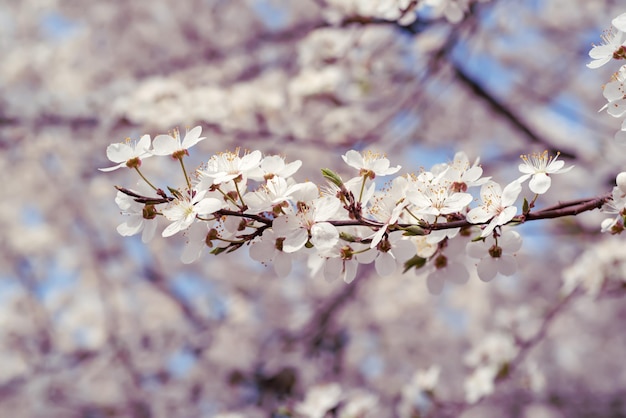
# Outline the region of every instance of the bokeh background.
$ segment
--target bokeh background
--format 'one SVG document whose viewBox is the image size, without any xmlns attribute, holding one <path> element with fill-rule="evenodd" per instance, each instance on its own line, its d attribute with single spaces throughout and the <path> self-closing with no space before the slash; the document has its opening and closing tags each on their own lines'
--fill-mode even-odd
<svg viewBox="0 0 626 418">
<path fill-rule="evenodd" d="M 185 236 L 150 241 L 118 236 L 115 227 L 124 220 L 115 202 L 115 185 L 132 187 L 138 179 L 129 169 L 102 174 L 97 168 L 110 166 L 104 151 L 110 143 L 201 125 L 207 139 L 192 149 L 189 164 L 196 167 L 216 152 L 242 147 L 304 161 L 296 177 L 321 182 L 321 166 L 350 175 L 340 156 L 350 149 L 382 151 L 406 173 L 451 160 L 457 150 L 480 159 L 486 174 L 505 184 L 518 176 L 519 154 L 556 150 L 575 170 L 554 179 L 552 191 L 538 201 L 539 206 L 608 193 L 625 165 L 625 153 L 611 140 L 620 122 L 596 111 L 603 105 L 602 87 L 618 67 L 589 71 L 587 52 L 615 16 L 626 11 L 620 1 L 554 0 L 396 0 L 175 0 L 86 2 L 71 0 L 0 0 L 0 415 L 15 417 L 418 417 L 541 417 L 626 416 L 626 382 L 623 284 L 626 276 L 624 240 L 599 234 L 599 212 L 569 218 L 536 222 L 518 228 L 526 241 L 518 257 L 519 273 L 484 284 L 473 274 L 468 284 L 431 297 L 425 286 L 426 270 L 382 278 L 365 265 L 351 285 L 310 276 L 304 261 L 285 279 L 277 279 L 273 269 L 251 261 L 246 248 L 228 255 L 204 255 L 198 262 L 185 266 L 179 259 Z M 171 161 L 146 160 L 144 170 L 160 185 L 176 183 L 179 172 Z M 440 376 L 430 393 L 420 371 L 439 366 Z M 501 370 L 495 383 L 476 374 L 487 361 Z M 479 402 L 468 401 L 468 392 L 478 386 L 490 394 Z M 583 282 L 582 290 L 564 294 L 563 281 Z"/>
</svg>

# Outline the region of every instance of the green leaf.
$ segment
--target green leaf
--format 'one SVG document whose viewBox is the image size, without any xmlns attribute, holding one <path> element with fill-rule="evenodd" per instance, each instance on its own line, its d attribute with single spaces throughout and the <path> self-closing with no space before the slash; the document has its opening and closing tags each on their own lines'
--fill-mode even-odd
<svg viewBox="0 0 626 418">
<path fill-rule="evenodd" d="M 529 204 L 526 198 L 524 198 L 523 205 L 522 213 L 525 214 L 529 213 L 530 210 L 529 205 Z"/>
<path fill-rule="evenodd" d="M 403 235 L 406 236 L 422 236 L 427 234 L 425 230 L 421 227 L 416 225 L 411 226 L 403 229 Z"/>
<path fill-rule="evenodd" d="M 178 200 L 182 199 L 182 194 L 178 190 L 173 188 L 169 186 L 167 186 L 167 188 L 173 196 L 174 195 Z"/>
<path fill-rule="evenodd" d="M 325 178 L 340 188 L 344 188 L 344 184 L 343 181 L 340 176 L 330 169 L 326 168 L 322 168 L 321 171 L 324 178 Z"/>
<path fill-rule="evenodd" d="M 404 269 L 403 273 L 405 273 L 409 270 L 413 268 L 418 269 L 422 267 L 426 264 L 427 259 L 416 255 L 415 256 L 408 260 L 404 263 Z"/>
<path fill-rule="evenodd" d="M 224 252 L 229 248 L 227 247 L 215 247 L 210 253 L 214 255 L 218 255 Z"/>
</svg>

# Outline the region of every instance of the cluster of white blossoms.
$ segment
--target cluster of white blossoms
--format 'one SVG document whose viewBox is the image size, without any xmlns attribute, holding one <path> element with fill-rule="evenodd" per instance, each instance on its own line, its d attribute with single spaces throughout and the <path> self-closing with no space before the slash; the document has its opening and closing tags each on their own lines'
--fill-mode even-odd
<svg viewBox="0 0 626 418">
<path fill-rule="evenodd" d="M 469 11 L 471 5 L 478 2 L 486 2 L 490 0 L 425 0 L 421 1 L 405 0 L 328 0 L 327 4 L 335 9 L 345 15 L 355 14 L 362 17 L 373 17 L 388 20 L 398 21 L 400 25 L 408 25 L 412 23 L 416 20 L 418 13 L 426 12 L 434 18 L 438 18 L 443 17 L 451 23 L 457 23 L 461 21 Z M 332 14 L 328 17 L 332 20 L 337 20 L 337 17 Z"/>
<path fill-rule="evenodd" d="M 587 66 L 593 69 L 598 68 L 613 60 L 621 60 L 626 59 L 626 12 L 612 20 L 612 26 L 610 30 L 604 33 L 602 37 L 603 43 L 592 48 L 588 54 L 593 59 Z M 615 138 L 619 143 L 626 144 L 626 91 L 624 84 L 626 81 L 626 65 L 622 65 L 622 67 L 612 76 L 611 80 L 604 87 L 603 94 L 608 103 L 601 110 L 607 110 L 608 114 L 616 118 L 625 118 L 622 122 L 621 129 L 616 133 Z"/>
<path fill-rule="evenodd" d="M 480 279 L 488 281 L 499 275 L 513 275 L 516 270 L 515 253 L 521 248 L 522 238 L 517 232 L 503 227 L 509 224 L 518 224 L 530 219 L 541 219 L 542 211 L 532 212 L 536 199 L 550 188 L 552 175 L 569 171 L 572 167 L 564 168 L 564 162 L 545 153 L 522 156 L 519 178 L 503 186 L 484 175 L 478 161 L 471 163 L 465 153 L 459 151 L 451 162 L 436 165 L 429 171 L 400 175 L 383 185 L 377 184 L 378 178 L 397 174 L 402 167 L 392 165 L 385 156 L 368 151 L 351 150 L 341 157 L 355 175 L 346 181 L 330 169 L 321 169 L 328 184 L 321 187 L 309 181 L 299 182 L 293 177 L 302 165 L 301 161 L 287 162 L 279 155 L 264 155 L 259 151 L 217 153 L 189 175 L 184 163 L 189 148 L 201 141 L 201 127 L 195 127 L 182 136 L 177 130 L 170 135 L 158 135 L 152 142 L 147 134 L 137 142 L 112 144 L 107 149 L 107 156 L 116 165 L 101 170 L 109 171 L 127 167 L 137 171 L 143 181 L 140 188 L 132 190 L 119 187 L 116 202 L 128 219 L 117 228 L 124 237 L 142 233 L 143 242 L 147 242 L 154 236 L 161 218 L 168 222 L 160 234 L 164 237 L 185 233 L 187 243 L 181 258 L 185 264 L 198 259 L 207 247 L 213 254 L 234 251 L 246 246 L 252 259 L 273 265 L 277 275 L 283 277 L 289 274 L 295 259 L 305 259 L 312 275 L 321 272 L 329 281 L 340 277 L 349 284 L 356 276 L 359 264 L 373 263 L 379 276 L 389 276 L 401 268 L 405 271 L 426 266 L 428 289 L 435 294 L 441 293 L 445 282 L 464 283 L 470 277 L 466 264 L 475 264 Z M 152 156 L 168 156 L 179 162 L 184 180 L 182 187 L 157 188 L 140 172 L 142 161 Z M 530 202 L 524 198 L 521 213 L 516 205 L 526 179 L 534 196 Z M 459 238 L 474 236 L 470 243 Z M 615 194 L 623 193 L 619 185 Z M 463 253 L 476 262 L 470 263 Z M 621 202 L 615 195 L 613 202 Z"/>
</svg>

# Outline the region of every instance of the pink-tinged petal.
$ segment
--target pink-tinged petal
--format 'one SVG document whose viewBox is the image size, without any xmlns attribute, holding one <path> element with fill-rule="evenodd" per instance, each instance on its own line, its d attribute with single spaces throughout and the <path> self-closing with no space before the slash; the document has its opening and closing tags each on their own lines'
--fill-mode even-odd
<svg viewBox="0 0 626 418">
<path fill-rule="evenodd" d="M 558 171 L 562 168 L 565 163 L 565 162 L 561 160 L 557 160 L 556 158 L 550 162 L 546 168 L 546 172 L 549 173 L 554 173 Z"/>
<path fill-rule="evenodd" d="M 521 184 L 517 181 L 513 181 L 513 182 L 507 185 L 502 192 L 502 197 L 501 201 L 503 206 L 509 206 L 513 204 L 521 192 L 522 188 Z"/>
<path fill-rule="evenodd" d="M 589 52 L 589 57 L 593 59 L 600 60 L 606 60 L 605 62 L 609 61 L 614 51 L 612 45 L 599 45 L 592 48 Z M 589 63 L 588 66 L 592 64 L 593 63 Z"/>
<path fill-rule="evenodd" d="M 517 267 L 515 259 L 512 255 L 505 254 L 500 257 L 498 264 L 498 270 L 500 274 L 507 276 L 513 275 L 517 271 Z"/>
<path fill-rule="evenodd" d="M 180 231 L 181 229 L 181 222 L 177 221 L 175 221 L 166 227 L 162 234 L 163 237 L 169 237 L 174 235 Z"/>
<path fill-rule="evenodd" d="M 607 56 L 604 56 L 604 58 L 594 60 L 587 64 L 586 65 L 587 67 L 591 69 L 595 69 L 599 68 L 610 61 L 611 58 Z M 593 49 L 589 54 L 591 57 L 591 52 L 593 52 Z"/>
<path fill-rule="evenodd" d="M 488 254 L 488 247 L 484 242 L 480 241 L 470 242 L 466 245 L 466 252 L 469 257 L 474 258 L 480 259 L 484 257 Z"/>
<path fill-rule="evenodd" d="M 491 257 L 486 257 L 479 262 L 477 266 L 477 273 L 481 281 L 488 282 L 492 280 L 497 275 L 498 271 L 498 263 Z"/>
<path fill-rule="evenodd" d="M 497 183 L 492 181 L 490 181 L 481 186 L 480 195 L 482 201 L 487 202 L 493 200 L 493 196 L 502 196 L 502 190 L 501 186 Z"/>
<path fill-rule="evenodd" d="M 382 239 L 383 236 L 387 229 L 387 225 L 385 225 L 379 229 L 372 237 L 372 242 L 371 240 L 370 248 L 375 248 Z"/>
<path fill-rule="evenodd" d="M 142 241 L 143 243 L 147 243 L 151 241 L 155 235 L 157 227 L 158 222 L 157 224 L 156 219 L 151 220 L 144 220 L 144 228 L 142 234 Z"/>
<path fill-rule="evenodd" d="M 342 156 L 342 158 L 346 164 L 350 165 L 349 166 L 359 170 L 365 166 L 363 158 L 360 153 L 354 150 L 349 150 L 346 154 Z"/>
<path fill-rule="evenodd" d="M 273 220 L 272 228 L 276 237 L 286 237 L 292 230 L 297 229 L 301 227 L 300 222 L 297 216 L 291 215 L 283 215 Z"/>
<path fill-rule="evenodd" d="M 445 207 L 441 211 L 443 215 L 461 211 L 464 207 L 470 204 L 473 199 L 471 195 L 466 193 L 454 193 L 445 200 Z"/>
<path fill-rule="evenodd" d="M 616 184 L 620 191 L 626 193 L 626 172 L 620 172 L 616 177 Z"/>
<path fill-rule="evenodd" d="M 280 251 L 277 251 L 273 261 L 275 271 L 279 278 L 284 278 L 288 276 L 291 271 L 292 265 L 292 257 L 285 253 Z"/>
<path fill-rule="evenodd" d="M 292 253 L 297 251 L 301 249 L 305 245 L 308 240 L 308 231 L 301 228 L 291 232 L 285 237 L 283 244 L 283 251 L 287 253 Z"/>
<path fill-rule="evenodd" d="M 488 210 L 483 206 L 478 206 L 480 207 L 473 208 L 466 216 L 467 221 L 473 224 L 486 222 L 494 216 L 494 213 Z"/>
<path fill-rule="evenodd" d="M 140 231 L 143 226 L 143 218 L 138 215 L 133 215 L 135 216 L 130 216 L 128 220 L 117 227 L 117 231 L 120 235 L 125 236 L 132 236 L 136 234 Z"/>
<path fill-rule="evenodd" d="M 532 176 L 532 173 L 528 174 L 525 174 L 519 177 L 516 181 L 521 184 L 525 182 L 527 180 Z M 522 165 L 520 165 L 520 171 L 522 171 L 521 169 Z"/>
<path fill-rule="evenodd" d="M 529 176 L 535 173 L 535 168 L 528 164 L 524 163 L 520 163 L 518 167 L 519 171 Z"/>
<path fill-rule="evenodd" d="M 261 161 L 260 168 L 264 171 L 268 173 L 277 173 L 282 170 L 285 166 L 283 158 L 277 155 L 270 155 L 272 156 L 267 156 Z"/>
<path fill-rule="evenodd" d="M 355 279 L 358 268 L 358 263 L 349 261 L 345 261 L 344 266 L 344 275 L 343 279 L 345 283 L 349 284 L 350 283 Z"/>
<path fill-rule="evenodd" d="M 333 281 L 337 279 L 342 273 L 343 267 L 343 260 L 340 258 L 330 258 L 325 261 L 323 268 L 323 274 L 326 281 Z"/>
<path fill-rule="evenodd" d="M 178 140 L 169 135 L 158 135 L 153 142 L 153 149 L 152 153 L 156 155 L 170 155 L 176 151 L 180 150 L 182 147 Z"/>
<path fill-rule="evenodd" d="M 183 149 L 188 149 L 196 144 L 206 137 L 200 137 L 202 129 L 200 126 L 196 126 L 191 130 L 187 132 L 181 144 Z"/>
<path fill-rule="evenodd" d="M 401 239 L 394 242 L 392 251 L 397 260 L 403 261 L 407 260 L 416 255 L 416 250 L 415 246 L 411 240 L 405 239 Z M 393 234 L 400 234 L 397 232 Z"/>
<path fill-rule="evenodd" d="M 543 194 L 548 191 L 551 185 L 551 178 L 547 174 L 543 173 L 536 173 L 531 179 L 529 183 L 529 187 L 532 192 L 538 194 Z"/>
<path fill-rule="evenodd" d="M 427 287 L 430 294 L 436 295 L 440 295 L 443 289 L 445 282 L 444 278 L 441 274 L 439 270 L 436 270 L 427 276 Z"/>
<path fill-rule="evenodd" d="M 195 212 L 201 215 L 206 214 L 210 214 L 222 209 L 223 201 L 213 198 L 205 198 L 198 202 L 194 207 Z"/>
<path fill-rule="evenodd" d="M 625 99 L 622 99 L 618 100 L 608 104 L 607 111 L 610 115 L 617 118 L 618 117 L 622 117 L 625 113 L 626 115 L 626 101 Z"/>
<path fill-rule="evenodd" d="M 326 222 L 323 222 L 314 224 L 311 228 L 311 242 L 319 251 L 329 249 L 337 243 L 339 239 L 339 233 L 334 225 Z"/>
<path fill-rule="evenodd" d="M 98 170 L 104 172 L 110 172 L 116 170 L 125 166 L 126 165 L 125 162 L 112 167 L 103 168 L 99 168 Z"/>
<path fill-rule="evenodd" d="M 206 246 L 205 239 L 207 232 L 206 226 L 202 224 L 194 224 L 187 233 L 187 245 L 185 246 L 181 255 L 181 262 L 185 264 L 190 264 L 195 261 L 200 257 L 205 246 Z"/>
<path fill-rule="evenodd" d="M 252 152 L 241 157 L 240 166 L 239 166 L 241 171 L 247 171 L 252 169 L 260 164 L 262 157 L 262 153 L 257 150 Z"/>
<path fill-rule="evenodd" d="M 253 242 L 250 246 L 249 251 L 249 255 L 253 260 L 261 262 L 269 262 L 273 258 L 276 251 L 275 243 L 275 239 L 269 239 L 264 237 L 261 241 Z"/>
<path fill-rule="evenodd" d="M 136 144 L 135 147 L 135 154 L 138 156 L 148 158 L 146 157 L 151 156 L 148 151 L 151 145 L 151 141 L 150 136 L 146 134 L 142 136 Z"/>
<path fill-rule="evenodd" d="M 357 254 L 356 257 L 359 263 L 364 264 L 369 264 L 373 262 L 376 258 L 378 254 L 378 250 L 371 250 L 361 253 Z"/>
<path fill-rule="evenodd" d="M 603 93 L 604 98 L 608 100 L 606 101 L 612 102 L 623 98 L 624 95 L 622 82 L 618 81 L 614 81 L 608 83 L 604 86 Z"/>
<path fill-rule="evenodd" d="M 496 225 L 503 225 L 507 223 L 512 220 L 515 215 L 516 215 L 517 211 L 516 207 L 512 206 L 509 206 L 501 211 L 501 213 L 494 219 Z"/>
<path fill-rule="evenodd" d="M 314 219 L 316 222 L 325 221 L 334 217 L 341 206 L 341 202 L 333 196 L 326 196 L 319 199 L 315 201 L 315 214 Z"/>
<path fill-rule="evenodd" d="M 115 163 L 120 163 L 125 162 L 129 159 L 134 158 L 133 148 L 125 143 L 116 143 L 108 146 L 106 151 L 107 157 L 109 160 Z"/>
<path fill-rule="evenodd" d="M 378 257 L 376 258 L 375 263 L 375 268 L 378 274 L 383 277 L 388 276 L 394 273 L 396 269 L 396 260 L 389 251 L 385 253 L 380 253 Z"/>
<path fill-rule="evenodd" d="M 623 13 L 618 16 L 612 20 L 612 25 L 620 31 L 622 32 L 626 32 L 626 13 Z"/>
<path fill-rule="evenodd" d="M 507 231 L 503 233 L 499 240 L 499 245 L 503 250 L 504 252 L 509 253 L 513 253 L 518 251 L 521 249 L 523 241 L 520 234 L 515 231 Z"/>
<path fill-rule="evenodd" d="M 498 217 L 492 219 L 490 223 L 484 228 L 481 234 L 481 237 L 484 238 L 488 236 L 492 233 L 496 226 L 498 226 Z"/>
<path fill-rule="evenodd" d="M 302 161 L 301 160 L 297 160 L 285 165 L 283 169 L 279 171 L 279 175 L 286 178 L 292 176 L 299 170 L 302 165 Z"/>
</svg>

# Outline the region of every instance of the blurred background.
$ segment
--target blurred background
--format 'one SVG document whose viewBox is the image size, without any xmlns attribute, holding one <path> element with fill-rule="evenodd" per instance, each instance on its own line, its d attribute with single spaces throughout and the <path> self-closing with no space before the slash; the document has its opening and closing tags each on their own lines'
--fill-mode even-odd
<svg viewBox="0 0 626 418">
<path fill-rule="evenodd" d="M 588 70 L 588 51 L 615 16 L 626 11 L 618 1 L 538 0 L 228 0 L 150 1 L 0 0 L 0 189 L 5 199 L 0 206 L 0 416 L 23 417 L 444 417 L 541 417 L 626 416 L 626 384 L 623 285 L 626 274 L 623 240 L 599 235 L 601 213 L 531 223 L 518 229 L 524 238 L 517 275 L 483 284 L 473 273 L 469 283 L 432 297 L 425 287 L 425 269 L 380 279 L 370 266 L 362 266 L 352 285 L 310 276 L 303 261 L 283 280 L 270 268 L 251 261 L 246 247 L 229 255 L 205 255 L 191 266 L 179 262 L 185 236 L 141 242 L 140 236 L 121 237 L 114 228 L 125 220 L 114 201 L 116 185 L 132 188 L 138 179 L 127 169 L 102 174 L 97 168 L 111 166 L 104 151 L 110 143 L 201 125 L 206 139 L 191 150 L 188 167 L 198 166 L 214 153 L 240 147 L 304 161 L 296 179 L 321 182 L 321 166 L 352 174 L 339 157 L 349 149 L 382 151 L 407 174 L 452 159 L 457 150 L 480 159 L 486 175 L 504 184 L 518 177 L 519 155 L 548 150 L 577 167 L 568 174 L 554 178 L 552 190 L 538 201 L 538 206 L 609 193 L 617 173 L 625 169 L 624 151 L 612 139 L 620 123 L 601 112 L 603 87 L 617 67 Z M 146 160 L 143 169 L 163 188 L 179 173 L 173 162 Z M 563 296 L 563 279 L 600 284 L 592 295 L 582 290 Z M 495 383 L 476 374 L 486 359 L 499 367 Z M 439 379 L 429 387 L 421 372 L 439 366 Z M 477 387 L 489 395 L 478 403 L 467 394 Z"/>
</svg>

